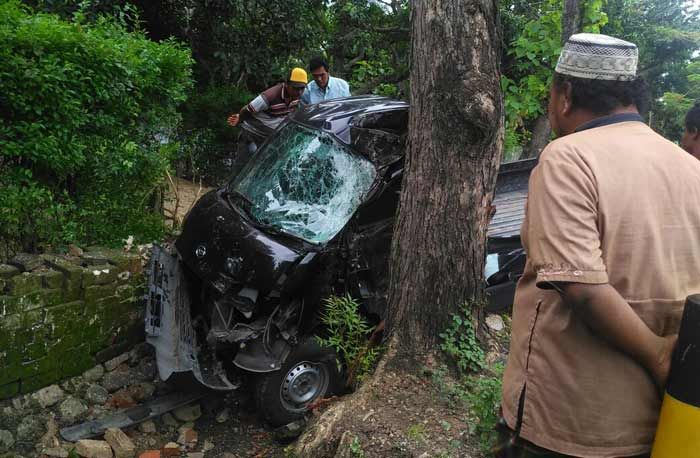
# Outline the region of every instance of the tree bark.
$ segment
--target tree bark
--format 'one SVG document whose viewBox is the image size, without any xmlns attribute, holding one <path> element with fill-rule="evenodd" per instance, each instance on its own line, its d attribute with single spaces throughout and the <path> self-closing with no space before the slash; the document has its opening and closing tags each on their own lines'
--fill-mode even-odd
<svg viewBox="0 0 700 458">
<path fill-rule="evenodd" d="M 524 159 L 537 157 L 548 143 L 549 142 L 552 130 L 549 121 L 547 114 L 545 113 L 537 118 L 534 125 L 531 138 L 521 154 L 520 159 Z"/>
<path fill-rule="evenodd" d="M 580 0 L 565 0 L 564 4 L 564 8 L 562 16 L 562 32 L 561 39 L 562 47 L 566 42 L 570 36 L 576 33 L 581 29 L 582 17 L 582 12 L 583 2 Z"/>
<path fill-rule="evenodd" d="M 499 64 L 501 37 L 496 0 L 414 0 L 411 12 L 411 107 L 409 123 L 409 138 L 399 211 L 393 237 L 390 276 L 388 326 L 397 337 L 403 353 L 417 355 L 436 349 L 439 344 L 438 334 L 444 331 L 461 303 L 482 297 L 485 242 L 497 171 L 502 152 L 504 123 Z"/>
</svg>

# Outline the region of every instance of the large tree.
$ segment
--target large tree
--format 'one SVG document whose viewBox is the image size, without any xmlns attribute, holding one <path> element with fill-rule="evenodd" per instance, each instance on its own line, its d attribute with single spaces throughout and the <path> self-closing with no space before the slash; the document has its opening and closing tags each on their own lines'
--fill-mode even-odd
<svg viewBox="0 0 700 458">
<path fill-rule="evenodd" d="M 438 348 L 438 334 L 447 328 L 452 315 L 463 302 L 481 298 L 487 225 L 489 221 L 497 171 L 502 151 L 503 127 L 503 98 L 500 87 L 500 48 L 501 38 L 497 2 L 493 0 L 468 0 L 450 1 L 416 0 L 411 4 L 411 51 L 409 140 L 400 206 L 392 246 L 388 328 L 397 336 L 401 348 L 412 355 Z"/>
</svg>

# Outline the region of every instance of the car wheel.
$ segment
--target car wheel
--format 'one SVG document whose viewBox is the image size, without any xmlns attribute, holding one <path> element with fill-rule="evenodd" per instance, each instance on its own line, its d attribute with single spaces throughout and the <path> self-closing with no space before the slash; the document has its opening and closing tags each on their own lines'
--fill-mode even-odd
<svg viewBox="0 0 700 458">
<path fill-rule="evenodd" d="M 313 336 L 300 342 L 290 353 L 279 371 L 261 374 L 256 381 L 255 390 L 256 403 L 259 412 L 265 420 L 274 426 L 284 425 L 303 417 L 312 403 L 318 400 L 342 392 L 343 378 L 338 366 L 337 355 L 333 350 L 320 346 Z"/>
</svg>

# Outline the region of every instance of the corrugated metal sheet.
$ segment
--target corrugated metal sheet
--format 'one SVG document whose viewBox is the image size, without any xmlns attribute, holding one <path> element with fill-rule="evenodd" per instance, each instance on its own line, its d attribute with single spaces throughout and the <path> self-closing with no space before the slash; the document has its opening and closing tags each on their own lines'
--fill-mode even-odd
<svg viewBox="0 0 700 458">
<path fill-rule="evenodd" d="M 510 237 L 520 235 L 520 229 L 525 213 L 525 208 L 527 197 L 527 189 L 521 189 L 497 194 L 493 203 L 496 207 L 496 212 L 489 225 L 488 232 L 488 237 Z"/>
</svg>

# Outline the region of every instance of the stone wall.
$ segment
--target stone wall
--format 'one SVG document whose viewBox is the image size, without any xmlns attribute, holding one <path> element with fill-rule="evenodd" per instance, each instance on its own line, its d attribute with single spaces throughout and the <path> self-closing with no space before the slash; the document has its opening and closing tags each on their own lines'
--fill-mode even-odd
<svg viewBox="0 0 700 458">
<path fill-rule="evenodd" d="M 127 350 L 143 338 L 143 304 L 144 282 L 141 256 L 116 250 L 94 249 L 63 256 L 19 254 L 7 264 L 0 264 L 0 399 L 8 398 L 20 393 L 28 393 L 70 376 L 76 375 Z"/>
</svg>

